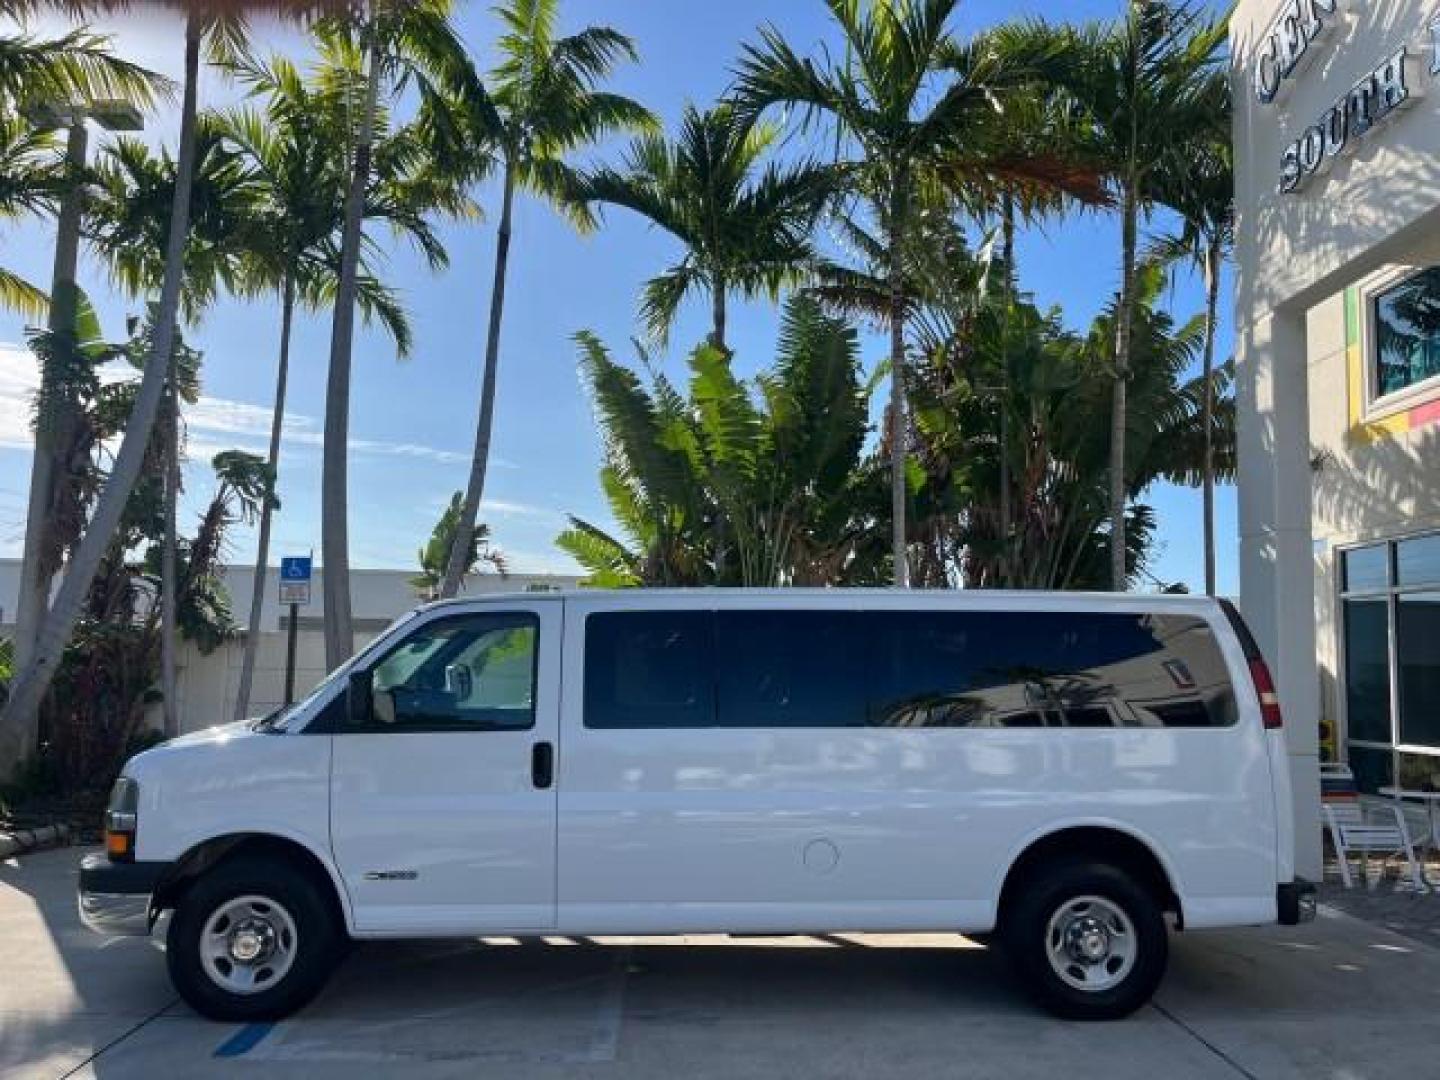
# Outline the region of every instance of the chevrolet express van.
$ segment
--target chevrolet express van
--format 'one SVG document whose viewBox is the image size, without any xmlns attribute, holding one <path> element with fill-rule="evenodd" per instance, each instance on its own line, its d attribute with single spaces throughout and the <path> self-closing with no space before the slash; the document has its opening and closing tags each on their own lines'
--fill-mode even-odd
<svg viewBox="0 0 1440 1080">
<path fill-rule="evenodd" d="M 87 924 L 104 933 L 148 933 L 168 910 L 167 965 L 179 994 L 201 1014 L 233 1021 L 283 1016 L 313 997 L 350 939 L 531 935 L 955 931 L 995 937 L 1041 1004 L 1068 1018 L 1118 1018 L 1147 1002 L 1165 970 L 1168 931 L 1298 922 L 1313 915 L 1313 888 L 1294 877 L 1289 783 L 1280 713 L 1268 670 L 1235 611 L 1208 598 L 878 591 L 637 591 L 504 595 L 433 604 L 406 615 L 301 701 L 262 720 L 189 734 L 132 758 L 115 787 L 107 816 L 107 852 L 82 864 L 79 904 Z"/>
</svg>

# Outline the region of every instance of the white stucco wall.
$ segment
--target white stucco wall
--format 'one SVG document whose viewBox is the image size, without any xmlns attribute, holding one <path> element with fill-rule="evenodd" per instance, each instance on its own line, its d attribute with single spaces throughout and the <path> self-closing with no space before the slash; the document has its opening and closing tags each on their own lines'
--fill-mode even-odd
<svg viewBox="0 0 1440 1080">
<path fill-rule="evenodd" d="M 1343 290 L 1399 266 L 1433 264 L 1440 218 L 1440 78 L 1431 23 L 1438 13 L 1433 0 L 1241 0 L 1232 21 L 1237 201 L 1236 355 L 1238 375 L 1242 608 L 1276 669 L 1287 717 L 1302 872 L 1313 877 L 1320 871 L 1316 721 L 1334 712 L 1336 652 L 1334 553 L 1336 544 L 1412 529 L 1439 518 L 1434 429 L 1387 439 L 1354 439 Z M 1332 128 L 1331 145 L 1346 144 L 1290 194 L 1280 191 L 1288 149 L 1377 68 L 1394 93 L 1396 68 L 1383 65 L 1404 49 L 1406 100 L 1358 138 L 1354 133 L 1364 104 L 1378 113 L 1376 84 L 1346 107 L 1347 129 Z M 1304 27 L 1324 24 L 1271 102 L 1259 101 L 1254 83 L 1258 65 L 1274 76 L 1273 56 L 1284 54 L 1275 30 L 1295 43 L 1305 39 Z"/>
</svg>

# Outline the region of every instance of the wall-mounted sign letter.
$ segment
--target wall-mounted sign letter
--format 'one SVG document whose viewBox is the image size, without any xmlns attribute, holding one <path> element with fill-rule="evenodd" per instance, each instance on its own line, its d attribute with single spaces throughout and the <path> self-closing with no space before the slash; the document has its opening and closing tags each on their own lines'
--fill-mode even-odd
<svg viewBox="0 0 1440 1080">
<path fill-rule="evenodd" d="M 1406 78 L 1406 67 L 1407 51 L 1402 47 L 1390 56 L 1375 72 L 1375 78 L 1380 106 L 1380 115 L 1385 115 L 1404 104 L 1409 98 L 1410 94 Z"/>
<path fill-rule="evenodd" d="M 1279 89 L 1281 81 L 1278 53 L 1278 43 L 1274 36 L 1268 36 L 1256 52 L 1254 58 L 1254 89 L 1257 99 L 1263 104 L 1268 104 L 1274 101 Z M 1440 55 L 1440 36 L 1437 36 L 1437 55 Z M 1439 28 L 1436 35 L 1440 35 Z"/>
<path fill-rule="evenodd" d="M 1296 74 L 1309 54 L 1311 46 L 1326 32 L 1337 10 L 1338 0 L 1285 0 L 1252 56 L 1254 94 L 1262 105 L 1273 104 L 1284 82 Z"/>
<path fill-rule="evenodd" d="M 1327 110 L 1317 122 L 1306 128 L 1299 138 L 1286 149 L 1282 156 L 1278 189 L 1282 195 L 1299 191 L 1308 180 L 1350 149 L 1381 122 L 1414 99 L 1409 72 L 1412 59 L 1408 49 L 1401 47 L 1391 54 L 1370 74 L 1361 80 Z"/>
</svg>

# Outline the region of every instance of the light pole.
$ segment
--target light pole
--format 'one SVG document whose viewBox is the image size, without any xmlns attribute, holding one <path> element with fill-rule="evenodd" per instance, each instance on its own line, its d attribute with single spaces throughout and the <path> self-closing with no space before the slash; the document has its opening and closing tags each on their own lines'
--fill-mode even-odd
<svg viewBox="0 0 1440 1080">
<path fill-rule="evenodd" d="M 143 128 L 143 118 L 136 106 L 121 100 L 103 100 L 85 103 L 37 103 L 26 107 L 24 116 L 39 129 L 67 130 L 66 175 L 57 223 L 57 235 L 47 327 L 54 335 L 73 331 L 77 300 L 76 276 L 85 198 L 83 177 L 88 151 L 88 121 L 93 121 L 109 131 L 135 131 Z M 52 580 L 59 567 L 49 528 L 57 481 L 55 461 L 57 447 L 64 445 L 63 437 L 75 421 L 67 402 L 58 402 L 59 408 L 37 414 L 15 633 L 15 671 L 25 671 L 40 626 L 47 611 Z M 46 385 L 54 374 L 41 365 L 42 397 L 56 402 L 53 385 Z M 34 747 L 28 742 L 21 750 L 26 753 Z"/>
</svg>

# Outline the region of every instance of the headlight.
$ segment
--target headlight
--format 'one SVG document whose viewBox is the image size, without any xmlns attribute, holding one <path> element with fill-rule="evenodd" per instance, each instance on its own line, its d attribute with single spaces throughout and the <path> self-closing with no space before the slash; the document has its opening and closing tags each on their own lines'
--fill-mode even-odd
<svg viewBox="0 0 1440 1080">
<path fill-rule="evenodd" d="M 119 777 L 113 786 L 104 819 L 105 845 L 107 854 L 111 861 L 133 861 L 135 852 L 135 841 L 138 818 L 138 803 L 139 787 L 136 781 L 127 777 Z"/>
</svg>

